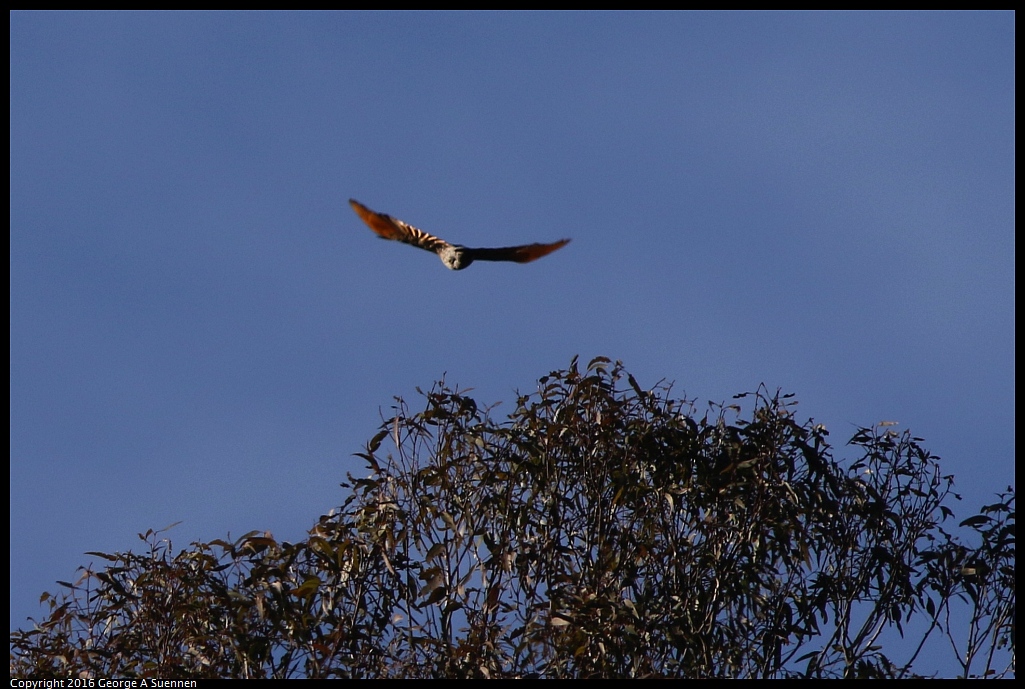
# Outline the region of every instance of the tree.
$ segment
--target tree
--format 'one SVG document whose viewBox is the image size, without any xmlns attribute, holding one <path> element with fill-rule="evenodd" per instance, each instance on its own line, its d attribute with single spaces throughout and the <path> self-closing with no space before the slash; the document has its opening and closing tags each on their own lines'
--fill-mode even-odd
<svg viewBox="0 0 1025 689">
<path fill-rule="evenodd" d="M 951 643 L 964 676 L 1008 676 L 1014 668 L 1014 489 L 961 524 L 982 541 L 973 547 L 942 529 L 951 512 L 952 481 L 915 437 L 882 426 L 859 429 L 849 443 L 856 457 L 844 463 L 834 459 L 824 426 L 797 422 L 792 398 L 762 390 L 735 398 L 753 404 L 746 419 L 740 404 L 712 405 L 702 415 L 663 384 L 646 391 L 617 363 L 598 357 L 582 372 L 576 364 L 541 378 L 537 394 L 521 396 L 507 420 L 499 424 L 468 395 L 439 383 L 427 394 L 425 411 L 412 415 L 401 398 L 362 454 L 370 475 L 341 484 L 350 492 L 341 508 L 321 517 L 304 541 L 292 545 L 255 532 L 231 542 L 196 543 L 179 553 L 155 531 L 142 534 L 148 553 L 93 554 L 110 562 L 102 571 L 89 568 L 60 596 L 43 595 L 51 610 L 43 623 L 11 635 L 11 676 L 183 677 L 906 677 L 922 670 L 915 664 L 929 643 Z"/>
</svg>

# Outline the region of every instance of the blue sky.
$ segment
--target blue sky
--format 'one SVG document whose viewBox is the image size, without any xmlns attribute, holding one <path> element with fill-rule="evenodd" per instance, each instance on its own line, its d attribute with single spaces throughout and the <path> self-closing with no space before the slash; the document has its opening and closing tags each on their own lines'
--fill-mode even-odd
<svg viewBox="0 0 1025 689">
<path fill-rule="evenodd" d="M 1015 480 L 1014 309 L 1015 21 L 1012 13 L 596 13 L 257 13 L 13 13 L 10 17 L 10 327 L 11 627 L 42 613 L 37 596 L 93 559 L 83 552 L 136 549 L 136 533 L 182 521 L 170 534 L 176 545 L 263 530 L 293 541 L 342 498 L 346 471 L 363 472 L 358 453 L 398 395 L 420 409 L 416 391 L 444 375 L 503 414 L 548 371 L 599 355 L 621 360 L 644 386 L 666 378 L 688 399 L 721 401 L 760 385 L 797 394 L 799 414 L 826 424 L 840 449 L 858 426 L 894 420 L 924 439 L 965 496 L 956 513 L 966 517 Z M 529 265 L 482 263 L 451 273 L 431 254 L 375 238 L 346 204 L 350 196 L 454 242 L 480 247 L 573 238 L 567 248 Z"/>
</svg>

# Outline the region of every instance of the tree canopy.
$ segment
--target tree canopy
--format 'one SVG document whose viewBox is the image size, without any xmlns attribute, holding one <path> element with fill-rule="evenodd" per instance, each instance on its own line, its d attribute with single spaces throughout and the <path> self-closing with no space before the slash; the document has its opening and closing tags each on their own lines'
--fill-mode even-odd
<svg viewBox="0 0 1025 689">
<path fill-rule="evenodd" d="M 89 567 L 59 595 L 43 594 L 49 614 L 33 628 L 11 633 L 11 676 L 185 677 L 905 677 L 936 674 L 922 662 L 932 644 L 953 651 L 960 676 L 1005 677 L 1014 674 L 1014 493 L 1012 487 L 960 525 L 963 537 L 947 531 L 954 486 L 918 438 L 885 425 L 857 429 L 848 443 L 850 459 L 836 459 L 824 426 L 798 420 L 793 398 L 763 389 L 702 410 L 661 384 L 646 390 L 617 363 L 598 357 L 582 371 L 577 362 L 541 378 L 536 393 L 520 396 L 508 418 L 497 421 L 469 395 L 440 382 L 426 394 L 425 410 L 414 414 L 400 398 L 362 454 L 368 475 L 347 478 L 343 505 L 320 518 L 301 543 L 280 542 L 265 532 L 193 545 L 177 553 L 162 532 L 146 531 L 144 553 L 90 553 L 107 561 L 102 570 Z"/>
</svg>

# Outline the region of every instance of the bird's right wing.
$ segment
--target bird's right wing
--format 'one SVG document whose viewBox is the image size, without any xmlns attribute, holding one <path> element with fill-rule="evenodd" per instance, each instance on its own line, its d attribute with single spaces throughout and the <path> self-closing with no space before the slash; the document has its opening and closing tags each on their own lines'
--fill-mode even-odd
<svg viewBox="0 0 1025 689">
<path fill-rule="evenodd" d="M 437 253 L 450 244 L 403 221 L 385 214 L 376 212 L 350 198 L 350 204 L 363 221 L 381 238 L 403 242 L 431 252 Z"/>
</svg>

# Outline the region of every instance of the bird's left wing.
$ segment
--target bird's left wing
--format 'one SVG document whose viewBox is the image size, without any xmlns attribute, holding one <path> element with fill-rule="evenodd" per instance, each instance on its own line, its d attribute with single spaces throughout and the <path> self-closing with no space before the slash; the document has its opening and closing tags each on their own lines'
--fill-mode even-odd
<svg viewBox="0 0 1025 689">
<path fill-rule="evenodd" d="M 569 238 L 552 243 L 537 243 L 512 247 L 494 248 L 474 248 L 468 250 L 473 260 L 497 261 L 508 261 L 520 263 L 525 263 L 533 261 L 545 256 L 561 248 L 570 242 Z"/>
</svg>

